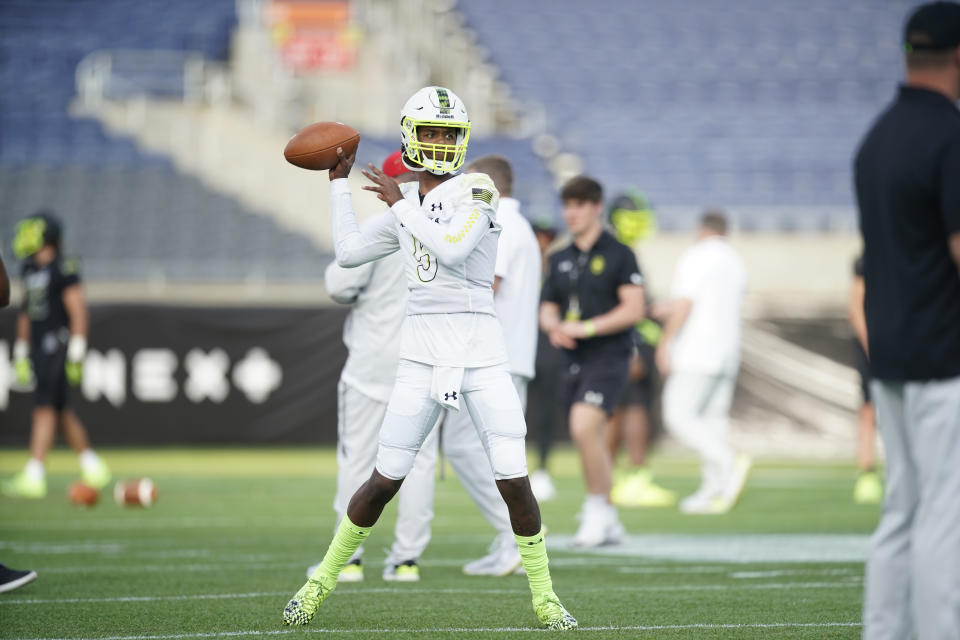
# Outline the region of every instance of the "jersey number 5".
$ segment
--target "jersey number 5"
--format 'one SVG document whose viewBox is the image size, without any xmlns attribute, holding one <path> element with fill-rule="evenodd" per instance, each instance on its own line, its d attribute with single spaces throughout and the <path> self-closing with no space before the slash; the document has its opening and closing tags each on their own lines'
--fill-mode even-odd
<svg viewBox="0 0 960 640">
<path fill-rule="evenodd" d="M 432 281 L 436 277 L 439 265 L 436 261 L 427 251 L 423 244 L 413 237 L 413 256 L 418 263 L 417 274 L 420 281 L 425 283 Z"/>
</svg>

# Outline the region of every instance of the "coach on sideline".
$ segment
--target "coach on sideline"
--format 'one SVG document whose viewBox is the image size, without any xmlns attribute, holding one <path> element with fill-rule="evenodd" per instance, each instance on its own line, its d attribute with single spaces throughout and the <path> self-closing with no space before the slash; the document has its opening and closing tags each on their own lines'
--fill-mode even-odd
<svg viewBox="0 0 960 640">
<path fill-rule="evenodd" d="M 887 455 L 886 492 L 881 519 L 872 540 L 865 579 L 864 636 L 866 640 L 916 638 L 921 640 L 960 638 L 960 362 L 960 116 L 956 104 L 960 96 L 960 3 L 938 2 L 917 7 L 907 22 L 903 40 L 906 62 L 906 81 L 895 100 L 873 125 L 861 145 L 855 160 L 855 184 L 864 243 L 865 301 L 872 387 L 879 427 Z"/>
</svg>

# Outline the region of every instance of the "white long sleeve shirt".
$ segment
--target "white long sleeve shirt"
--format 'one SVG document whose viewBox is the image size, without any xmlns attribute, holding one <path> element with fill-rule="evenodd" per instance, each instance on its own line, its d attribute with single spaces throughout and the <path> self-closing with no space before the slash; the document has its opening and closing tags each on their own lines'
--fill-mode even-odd
<svg viewBox="0 0 960 640">
<path fill-rule="evenodd" d="M 496 318 L 492 289 L 500 228 L 497 221 L 498 192 L 486 174 L 473 173 L 455 176 L 431 190 L 421 204 L 417 182 L 400 185 L 404 198 L 391 207 L 392 219 L 380 217 L 362 230 L 357 226 L 347 179 L 331 181 L 331 200 L 334 246 L 338 264 L 344 267 L 355 267 L 400 251 L 403 258 L 408 290 L 407 313 L 400 334 L 400 357 L 437 366 L 466 367 L 490 366 L 508 361 L 502 330 Z"/>
<path fill-rule="evenodd" d="M 365 395 L 384 403 L 388 402 L 394 385 L 399 357 L 399 342 L 396 337 L 400 333 L 407 297 L 403 260 L 398 252 L 379 260 L 354 268 L 344 268 L 332 261 L 325 271 L 325 285 L 328 293 L 336 302 L 353 305 L 343 327 L 343 340 L 348 350 L 348 356 L 341 374 L 341 380 Z M 380 216 L 392 221 L 392 213 L 385 212 Z M 377 225 L 376 219 L 366 222 L 365 227 Z"/>
</svg>

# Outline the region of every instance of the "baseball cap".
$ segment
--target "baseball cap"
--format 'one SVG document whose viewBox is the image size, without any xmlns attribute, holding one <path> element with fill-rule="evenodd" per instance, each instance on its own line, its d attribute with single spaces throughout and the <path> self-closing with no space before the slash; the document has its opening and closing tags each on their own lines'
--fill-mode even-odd
<svg viewBox="0 0 960 640">
<path fill-rule="evenodd" d="M 921 5 L 911 14 L 904 28 L 903 41 L 904 51 L 909 52 L 923 50 L 938 50 L 949 49 L 960 45 L 960 3 L 939 1 Z"/>
<path fill-rule="evenodd" d="M 402 152 L 401 150 L 397 150 L 385 159 L 382 166 L 382 170 L 388 177 L 396 177 L 410 171 L 402 162 L 401 157 Z"/>
</svg>

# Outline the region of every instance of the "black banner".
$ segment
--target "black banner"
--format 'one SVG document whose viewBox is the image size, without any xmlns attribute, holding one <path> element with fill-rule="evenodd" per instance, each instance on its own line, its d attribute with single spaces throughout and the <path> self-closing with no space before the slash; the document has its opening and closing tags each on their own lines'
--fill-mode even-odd
<svg viewBox="0 0 960 640">
<path fill-rule="evenodd" d="M 202 443 L 328 443 L 336 441 L 337 381 L 347 353 L 340 337 L 347 308 L 208 308 L 116 305 L 91 307 L 90 345 L 81 388 L 71 388 L 71 404 L 89 431 L 95 445 Z M 16 310 L 0 310 L 0 445 L 24 447 L 28 443 L 33 393 L 16 387 L 11 362 Z"/>
</svg>

